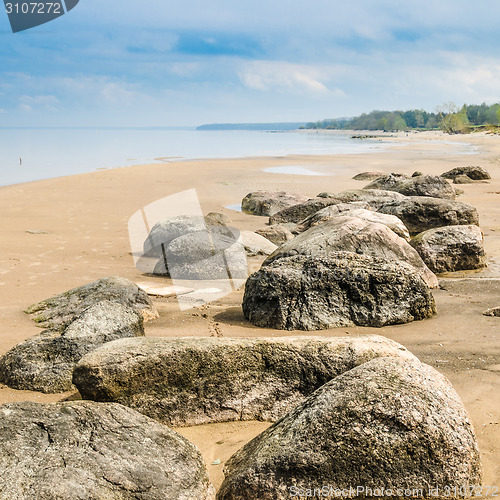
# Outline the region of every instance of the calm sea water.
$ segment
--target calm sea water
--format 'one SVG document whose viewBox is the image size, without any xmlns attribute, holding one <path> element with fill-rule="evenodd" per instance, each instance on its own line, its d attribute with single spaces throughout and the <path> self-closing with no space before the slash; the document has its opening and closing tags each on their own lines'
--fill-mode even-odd
<svg viewBox="0 0 500 500">
<path fill-rule="evenodd" d="M 181 159 L 222 158 L 257 156 L 284 156 L 294 154 L 318 155 L 323 154 L 350 154 L 379 152 L 391 146 L 387 141 L 352 139 L 348 131 L 328 134 L 309 132 L 223 131 L 210 131 L 155 129 L 75 129 L 0 129 L 0 186 L 81 173 L 107 168 L 114 168 L 159 161 L 176 161 Z"/>
<path fill-rule="evenodd" d="M 0 129 L 0 185 L 5 185 L 88 172 L 105 168 L 114 168 L 158 161 L 175 161 L 180 159 L 223 158 L 255 156 L 284 156 L 292 154 L 345 154 L 369 152 L 376 148 L 381 149 L 382 145 L 375 141 L 363 141 L 351 139 L 349 134 L 341 133 L 332 135 L 295 132 L 172 130 L 157 129 Z"/>
</svg>

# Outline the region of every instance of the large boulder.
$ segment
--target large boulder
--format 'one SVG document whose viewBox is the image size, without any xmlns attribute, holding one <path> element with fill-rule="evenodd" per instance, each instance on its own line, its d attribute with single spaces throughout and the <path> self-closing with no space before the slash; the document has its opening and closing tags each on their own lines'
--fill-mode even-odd
<svg viewBox="0 0 500 500">
<path fill-rule="evenodd" d="M 475 181 L 487 180 L 491 179 L 489 172 L 482 167 L 478 166 L 463 166 L 454 168 L 442 174 L 441 173 L 441 177 L 454 180 L 458 177 L 463 176 L 467 176 L 470 180 Z"/>
<path fill-rule="evenodd" d="M 404 323 L 433 316 L 436 311 L 433 297 L 427 285 L 412 265 L 399 261 L 391 261 L 349 252 L 330 252 L 324 256 L 298 255 L 276 259 L 249 277 L 246 283 L 243 304 L 244 315 L 253 325 L 283 330 L 315 330 L 358 325 L 380 327 L 386 325 Z"/>
<path fill-rule="evenodd" d="M 327 255 L 331 252 L 344 251 L 367 255 L 389 261 L 402 261 L 410 264 L 421 276 L 430 288 L 438 287 L 438 280 L 425 264 L 422 259 L 406 240 L 400 237 L 386 225 L 357 217 L 352 217 L 348 214 L 339 216 L 309 229 L 290 241 L 282 245 L 265 260 L 264 266 L 284 256 L 302 254 L 300 255 L 322 256 Z"/>
<path fill-rule="evenodd" d="M 391 202 L 404 200 L 405 196 L 394 191 L 378 189 L 354 189 L 352 190 L 348 190 L 337 194 L 333 194 L 328 197 L 333 197 L 343 203 L 362 202 L 366 202 L 373 210 L 377 210 L 383 205 Z M 322 194 L 326 195 L 327 193 L 320 193 L 319 197 Z"/>
<path fill-rule="evenodd" d="M 396 174 L 390 174 L 374 181 L 366 186 L 365 189 L 383 189 L 398 192 L 406 196 L 425 196 L 437 198 L 454 199 L 456 195 L 455 190 L 446 180 L 439 176 L 421 175 L 409 178 L 405 176 L 400 176 L 396 177 Z"/>
<path fill-rule="evenodd" d="M 86 354 L 103 344 L 120 338 L 142 336 L 144 333 L 142 316 L 134 309 L 116 302 L 102 301 L 86 309 L 67 327 L 60 329 L 49 329 L 18 344 L 0 358 L 0 382 L 16 389 L 40 391 L 48 393 L 56 393 L 74 389 L 72 382 L 72 374 L 74 366 Z"/>
<path fill-rule="evenodd" d="M 384 175 L 378 177 L 365 187 L 367 189 L 384 190 L 393 191 L 397 191 L 397 189 L 394 189 L 401 181 L 409 179 L 409 175 L 398 173 L 392 173 Z"/>
<path fill-rule="evenodd" d="M 126 305 L 135 309 L 142 315 L 145 321 L 158 318 L 158 312 L 147 294 L 134 283 L 124 278 L 118 277 L 107 277 L 68 291 L 30 306 L 25 312 L 33 317 L 34 321 L 41 327 L 48 328 L 58 328 L 65 327 L 73 321 L 86 309 L 104 300 L 108 300 Z"/>
<path fill-rule="evenodd" d="M 217 500 L 241 500 L 252 498 L 263 500 L 279 500 L 317 496 L 312 491 L 323 491 L 325 497 L 362 498 L 378 497 L 401 498 L 408 496 L 443 499 L 450 497 L 450 491 L 457 491 L 457 497 L 469 497 L 472 489 L 481 485 L 482 472 L 475 434 L 463 404 L 447 379 L 434 369 L 416 360 L 377 358 L 337 377 L 322 387 L 279 421 L 237 451 L 225 465 L 225 479 L 217 495 Z"/>
<path fill-rule="evenodd" d="M 242 200 L 241 207 L 243 211 L 251 213 L 255 215 L 270 216 L 283 209 L 307 201 L 308 197 L 302 195 L 290 193 L 282 191 L 266 191 L 262 190 L 247 194 Z"/>
<path fill-rule="evenodd" d="M 484 237 L 480 227 L 473 225 L 458 225 L 431 229 L 418 234 L 410 243 L 417 251 L 429 268 L 436 273 L 450 272 L 454 271 L 479 269 L 486 266 L 486 256 L 484 248 Z"/>
<path fill-rule="evenodd" d="M 270 217 L 269 222 L 270 225 L 274 224 L 291 223 L 297 223 L 321 209 L 339 203 L 338 199 L 329 197 L 331 198 L 313 198 L 303 203 L 294 205 L 284 209 L 276 213 Z"/>
<path fill-rule="evenodd" d="M 401 219 L 412 235 L 434 228 L 439 227 L 455 225 L 479 225 L 479 218 L 477 210 L 472 205 L 462 202 L 437 198 L 418 196 L 411 196 L 398 201 L 388 202 L 377 210 L 382 213 L 394 215 Z"/>
<path fill-rule="evenodd" d="M 241 237 L 242 241 L 245 251 L 248 256 L 269 255 L 276 250 L 277 246 L 265 237 L 255 232 L 249 231 L 241 231 Z"/>
<path fill-rule="evenodd" d="M 101 401 L 115 401 L 131 407 L 166 424 L 176 426 L 238 420 L 277 420 L 315 390 L 337 375 L 378 356 L 400 356 L 406 359 L 415 359 L 404 347 L 383 337 L 370 336 L 329 338 L 319 337 L 252 338 L 143 338 L 121 340 L 110 343 L 84 357 L 75 369 L 73 379 L 83 398 Z"/>
<path fill-rule="evenodd" d="M 124 500 L 212 500 L 215 496 L 214 488 L 210 484 L 205 465 L 198 449 L 178 433 L 131 409 L 114 403 L 72 402 L 45 404 L 24 402 L 0 405 L 0 498 L 14 500 L 53 500 L 58 499 L 87 500 L 91 499 Z"/>
<path fill-rule="evenodd" d="M 195 233 L 208 233 L 209 235 L 222 236 L 233 238 L 233 230 L 223 222 L 224 218 L 221 214 L 211 213 L 205 217 L 201 216 L 185 215 L 175 216 L 167 218 L 158 222 L 152 227 L 148 236 L 144 242 L 142 258 L 153 257 L 159 258 L 163 256 L 164 251 L 172 241 L 180 237 Z"/>
<path fill-rule="evenodd" d="M 205 230 L 185 234 L 174 239 L 163 249 L 164 254 L 157 262 L 152 274 L 167 275 L 174 279 L 181 280 L 209 280 L 228 279 L 228 276 L 239 279 L 245 279 L 247 275 L 247 265 L 245 248 L 240 238 L 212 232 Z"/>
<path fill-rule="evenodd" d="M 268 226 L 256 230 L 256 233 L 266 238 L 273 243 L 278 246 L 294 238 L 294 235 L 286 225 L 274 224 L 276 225 Z"/>
<path fill-rule="evenodd" d="M 359 207 L 359 205 L 368 205 L 364 202 L 354 202 L 349 204 L 344 203 L 327 207 L 317 212 L 303 221 L 295 227 L 294 232 L 299 233 L 303 232 L 310 228 L 321 224 L 325 222 L 337 219 L 339 215 L 355 217 L 371 222 L 378 223 L 385 225 L 399 236 L 407 241 L 411 240 L 408 230 L 401 220 L 394 216 L 373 211 L 364 207 Z"/>
</svg>

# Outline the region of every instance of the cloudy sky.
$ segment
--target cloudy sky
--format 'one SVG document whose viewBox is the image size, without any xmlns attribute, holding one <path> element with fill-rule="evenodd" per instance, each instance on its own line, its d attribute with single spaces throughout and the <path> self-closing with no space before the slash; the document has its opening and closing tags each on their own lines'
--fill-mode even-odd
<svg viewBox="0 0 500 500">
<path fill-rule="evenodd" d="M 467 103 L 500 102 L 500 2 L 496 0 L 437 0 L 429 1 L 377 0 L 211 0 L 148 0 L 82 0 L 73 10 L 60 18 L 37 28 L 12 34 L 5 10 L 0 12 L 0 126 L 186 126 L 217 122 L 313 121 L 318 119 L 351 116 L 375 109 L 401 109 L 422 108 L 431 111 L 444 102 Z"/>
</svg>

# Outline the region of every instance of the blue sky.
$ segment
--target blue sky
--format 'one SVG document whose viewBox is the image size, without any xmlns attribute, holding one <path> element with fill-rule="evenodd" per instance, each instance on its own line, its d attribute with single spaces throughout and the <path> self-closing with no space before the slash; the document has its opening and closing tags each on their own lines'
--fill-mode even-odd
<svg viewBox="0 0 500 500">
<path fill-rule="evenodd" d="M 467 103 L 500 102 L 500 2 L 496 0 L 445 0 L 404 2 L 400 0 L 279 0 L 185 0 L 178 2 L 163 0 L 81 0 L 72 11 L 54 21 L 30 30 L 12 34 L 5 11 L 0 11 L 0 126 L 185 126 L 216 122 L 308 121 L 354 115 L 376 109 L 399 109 L 422 108 L 431 111 L 444 102 Z"/>
</svg>

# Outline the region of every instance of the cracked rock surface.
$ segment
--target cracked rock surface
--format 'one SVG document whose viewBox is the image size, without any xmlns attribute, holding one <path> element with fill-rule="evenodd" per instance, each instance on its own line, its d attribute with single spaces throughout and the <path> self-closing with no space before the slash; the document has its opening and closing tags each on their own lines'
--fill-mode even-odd
<svg viewBox="0 0 500 500">
<path fill-rule="evenodd" d="M 215 492 L 209 482 L 205 466 L 198 449 L 183 437 L 166 427 L 126 407 L 114 403 L 73 402 L 46 404 L 24 402 L 0 406 L 0 498 L 12 500 L 116 500 L 212 500 Z"/>
<path fill-rule="evenodd" d="M 356 494 L 356 487 L 393 489 L 424 489 L 423 498 L 446 498 L 446 487 L 469 492 L 469 486 L 480 485 L 482 476 L 480 460 L 474 431 L 460 399 L 446 378 L 431 367 L 416 360 L 406 360 L 398 358 L 377 358 L 359 366 L 335 378 L 234 454 L 225 465 L 225 479 L 217 495 L 218 500 L 282 500 L 292 498 L 292 487 L 303 490 L 324 485 L 340 490 L 354 488 L 353 498 L 368 498 L 372 495 Z M 430 488 L 439 489 L 438 495 L 428 494 Z"/>
<path fill-rule="evenodd" d="M 262 420 L 275 421 L 319 387 L 337 375 L 371 359 L 381 356 L 393 356 L 414 359 L 413 355 L 394 341 L 374 335 L 359 337 L 328 338 L 323 337 L 251 338 L 140 338 L 119 340 L 105 345 L 83 358 L 75 369 L 73 380 L 84 398 L 99 401 L 114 401 L 130 406 L 147 415 L 169 425 L 193 425 L 205 423 L 241 420 Z"/>
</svg>

